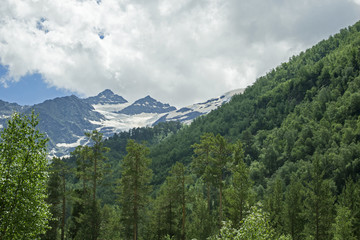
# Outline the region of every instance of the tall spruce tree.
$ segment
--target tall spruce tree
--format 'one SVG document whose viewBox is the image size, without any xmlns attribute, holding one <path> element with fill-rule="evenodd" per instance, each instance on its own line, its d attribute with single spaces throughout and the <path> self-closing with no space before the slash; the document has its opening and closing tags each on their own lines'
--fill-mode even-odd
<svg viewBox="0 0 360 240">
<path fill-rule="evenodd" d="M 92 143 L 92 153 L 90 157 L 93 167 L 91 175 L 92 175 L 92 199 L 95 203 L 96 199 L 97 185 L 99 179 L 101 179 L 102 175 L 105 170 L 105 162 L 106 158 L 104 154 L 110 150 L 109 148 L 103 146 L 103 134 L 97 131 L 98 130 L 94 130 L 91 132 L 86 132 L 85 135 Z"/>
<path fill-rule="evenodd" d="M 61 177 L 56 168 L 56 164 L 55 163 L 56 159 L 55 157 L 50 165 L 49 172 L 49 178 L 47 186 L 47 196 L 46 201 L 50 207 L 51 219 L 49 222 L 49 228 L 46 232 L 41 238 L 43 240 L 47 240 L 58 239 L 58 233 L 59 227 L 61 220 L 61 187 L 62 181 Z"/>
<path fill-rule="evenodd" d="M 185 228 L 186 222 L 186 186 L 185 188 L 186 181 L 185 170 L 186 170 L 183 164 L 179 162 L 175 162 L 177 163 L 174 165 L 170 171 L 170 175 L 168 178 L 169 184 L 175 193 L 176 198 L 178 207 L 178 209 L 181 209 L 181 214 L 179 219 L 181 219 L 181 225 L 181 238 L 179 239 L 185 240 L 186 236 Z"/>
<path fill-rule="evenodd" d="M 327 179 L 324 179 L 324 172 L 321 165 L 321 161 L 319 157 L 315 155 L 310 171 L 310 175 L 311 179 L 307 186 L 306 198 L 304 203 L 305 207 L 304 211 L 306 218 L 306 223 L 304 233 L 307 238 L 311 238 L 317 240 L 326 240 L 331 238 L 331 225 L 334 219 L 334 203 L 335 199 L 331 191 L 332 185 L 331 181 Z"/>
<path fill-rule="evenodd" d="M 272 186 L 270 187 L 266 203 L 266 207 L 268 214 L 269 212 L 270 221 L 273 227 L 277 233 L 282 233 L 283 231 L 283 223 L 282 219 L 284 202 L 283 185 L 283 183 L 280 177 L 276 177 L 275 181 L 274 181 Z"/>
<path fill-rule="evenodd" d="M 360 182 L 355 182 L 351 179 L 346 180 L 346 184 L 343 189 L 342 192 L 338 198 L 338 202 L 340 206 L 347 207 L 350 212 L 351 215 L 349 216 L 352 220 L 354 235 L 357 239 L 360 239 Z M 340 213 L 344 213 L 343 209 Z"/>
<path fill-rule="evenodd" d="M 250 202 L 249 202 L 251 195 L 250 191 L 252 184 L 250 177 L 249 169 L 248 168 L 243 160 L 244 156 L 244 152 L 242 148 L 242 144 L 239 140 L 234 146 L 234 162 L 232 168 L 231 167 L 232 178 L 230 186 L 225 191 L 226 206 L 226 210 L 228 217 L 236 228 L 239 227 L 240 223 L 243 219 L 245 217 L 245 213 L 249 210 Z"/>
<path fill-rule="evenodd" d="M 206 133 L 201 136 L 201 138 L 200 143 L 196 143 L 191 146 L 195 149 L 194 150 L 193 161 L 191 165 L 193 170 L 197 175 L 198 176 L 202 178 L 206 185 L 207 199 L 207 205 L 209 213 L 210 213 L 211 209 L 211 178 L 209 169 L 212 160 L 211 155 L 215 137 L 213 133 Z"/>
<path fill-rule="evenodd" d="M 223 220 L 223 183 L 226 167 L 230 163 L 232 159 L 233 150 L 233 146 L 227 142 L 227 140 L 219 134 L 214 138 L 214 144 L 212 149 L 212 153 L 213 157 L 212 158 L 211 167 L 209 168 L 211 176 L 211 180 L 218 189 L 219 193 L 219 225 L 221 225 Z"/>
<path fill-rule="evenodd" d="M 103 174 L 106 170 L 105 157 L 104 155 L 109 149 L 103 146 L 103 134 L 94 129 L 92 132 L 88 132 L 84 134 L 92 144 L 92 147 L 86 146 L 81 146 L 77 147 L 73 154 L 76 158 L 77 167 L 76 171 L 76 175 L 81 182 L 82 188 L 74 192 L 77 194 L 76 202 L 73 207 L 73 223 L 71 227 L 71 235 L 78 238 L 79 236 L 87 239 L 96 240 L 99 236 L 101 223 L 100 204 L 96 197 L 97 193 L 97 185 Z M 84 224 L 85 221 L 88 224 Z"/>
<path fill-rule="evenodd" d="M 123 160 L 121 165 L 120 194 L 120 202 L 122 210 L 121 217 L 123 228 L 122 234 L 125 239 L 132 239 L 137 240 L 139 232 L 138 233 L 139 225 L 143 217 L 144 209 L 149 200 L 149 194 L 151 190 L 150 182 L 152 177 L 152 171 L 149 167 L 151 160 L 147 157 L 149 153 L 149 149 L 144 145 L 137 143 L 133 140 L 129 140 L 126 147 L 127 153 Z"/>
<path fill-rule="evenodd" d="M 290 180 L 290 184 L 289 184 L 285 193 L 285 200 L 283 217 L 284 221 L 284 229 L 287 234 L 290 234 L 293 240 L 300 240 L 302 236 L 300 235 L 303 230 L 305 222 L 304 218 L 302 214 L 303 209 L 304 191 L 303 186 L 300 180 L 294 175 L 292 175 Z"/>
<path fill-rule="evenodd" d="M 354 232 L 353 225 L 354 219 L 348 207 L 341 205 L 337 205 L 336 209 L 337 215 L 335 219 L 335 223 L 332 224 L 334 237 L 333 239 L 336 240 L 353 240 L 358 239 L 354 236 Z"/>
<path fill-rule="evenodd" d="M 66 207 L 66 199 L 67 195 L 66 184 L 66 179 L 70 172 L 69 168 L 66 166 L 65 162 L 60 159 L 55 157 L 52 161 L 50 165 L 50 175 L 48 185 L 48 196 L 47 201 L 50 205 L 50 211 L 52 215 L 52 219 L 50 222 L 50 226 L 51 228 L 47 230 L 46 234 L 41 238 L 50 240 L 54 239 L 58 239 L 58 232 L 60 228 L 60 239 L 63 240 L 65 239 L 65 229 Z"/>
</svg>

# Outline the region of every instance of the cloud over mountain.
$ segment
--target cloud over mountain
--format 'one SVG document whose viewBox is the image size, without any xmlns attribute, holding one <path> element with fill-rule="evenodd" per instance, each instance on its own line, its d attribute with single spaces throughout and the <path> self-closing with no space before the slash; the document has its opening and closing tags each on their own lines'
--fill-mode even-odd
<svg viewBox="0 0 360 240">
<path fill-rule="evenodd" d="M 8 66 L 8 75 L 1 78 L 0 83 L 5 84 L 9 81 L 17 81 L 23 76 L 34 73 L 40 73 L 49 85 L 70 90 L 85 96 L 93 95 L 107 88 L 111 89 L 123 96 L 128 92 L 136 93 L 130 101 L 149 94 L 162 101 L 182 105 L 204 100 L 232 89 L 245 87 L 253 82 L 256 78 L 300 51 L 344 27 L 354 23 L 357 19 L 360 8 L 358 0 L 285 1 L 205 0 L 194 1 L 186 0 L 171 1 L 167 0 L 154 1 L 150 0 L 26 0 L 15 1 L 3 0 L 0 9 L 0 64 Z"/>
</svg>

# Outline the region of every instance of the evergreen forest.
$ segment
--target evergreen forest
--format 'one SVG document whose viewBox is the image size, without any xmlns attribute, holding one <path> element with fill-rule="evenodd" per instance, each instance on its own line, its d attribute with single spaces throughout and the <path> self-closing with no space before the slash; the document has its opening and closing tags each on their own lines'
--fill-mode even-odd
<svg viewBox="0 0 360 240">
<path fill-rule="evenodd" d="M 85 133 L 91 145 L 77 147 L 68 158 L 54 158 L 43 172 L 48 172 L 46 187 L 43 178 L 39 197 L 45 202 L 35 209 L 32 216 L 21 218 L 10 217 L 6 206 L 16 202 L 10 191 L 16 184 L 33 182 L 25 177 L 12 184 L 8 174 L 19 174 L 14 169 L 6 170 L 11 164 L 19 165 L 19 158 L 26 162 L 33 157 L 43 160 L 35 150 L 29 154 L 16 154 L 16 150 L 5 144 L 16 131 L 16 125 L 35 127 L 36 121 L 33 115 L 29 118 L 16 115 L 10 120 L 8 130 L 3 130 L 1 137 L 1 164 L 0 209 L 0 239 L 44 239 L 113 240 L 117 239 L 134 240 L 236 239 L 351 240 L 360 239 L 360 21 L 277 66 L 259 79 L 242 94 L 234 96 L 230 102 L 204 116 L 197 118 L 189 125 L 182 125 L 178 122 L 160 123 L 154 127 L 135 128 L 106 139 L 96 130 Z M 19 145 L 29 144 L 37 149 L 45 149 L 41 140 L 28 140 L 20 135 Z M 33 223 L 38 226 L 32 234 L 14 225 L 21 224 L 28 227 Z M 32 204 L 24 200 L 21 205 Z M 28 130 L 37 139 L 42 139 Z"/>
</svg>

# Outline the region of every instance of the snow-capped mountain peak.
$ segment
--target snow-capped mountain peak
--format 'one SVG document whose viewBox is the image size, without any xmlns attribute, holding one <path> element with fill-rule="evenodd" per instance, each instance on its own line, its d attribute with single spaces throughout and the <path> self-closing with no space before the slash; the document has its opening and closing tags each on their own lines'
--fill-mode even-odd
<svg viewBox="0 0 360 240">
<path fill-rule="evenodd" d="M 95 104 L 120 104 L 127 103 L 128 101 L 122 97 L 118 95 L 113 93 L 111 90 L 107 89 L 95 96 L 84 99 L 87 103 L 94 105 Z"/>
<path fill-rule="evenodd" d="M 130 115 L 134 115 L 144 113 L 164 113 L 176 110 L 176 108 L 168 104 L 164 104 L 156 100 L 148 95 L 149 96 L 147 96 L 136 101 L 132 104 L 118 112 L 123 114 Z"/>
<path fill-rule="evenodd" d="M 232 96 L 243 92 L 243 88 L 225 94 L 217 98 L 178 109 L 168 104 L 162 103 L 149 96 L 140 99 L 131 104 L 126 101 L 123 97 L 115 94 L 110 90 L 106 90 L 93 97 L 82 99 L 75 96 L 70 96 L 52 99 L 33 106 L 22 106 L 15 104 L 11 104 L 0 100 L 0 129 L 4 126 L 13 111 L 28 114 L 34 109 L 39 115 L 39 129 L 47 135 L 50 141 L 48 146 L 50 155 L 59 157 L 67 155 L 79 144 L 87 144 L 83 133 L 96 129 L 103 133 L 105 137 L 111 136 L 115 133 L 122 131 L 126 131 L 132 128 L 140 127 L 153 126 L 160 122 L 169 121 L 178 121 L 187 124 L 197 117 L 206 114 L 222 105 L 230 100 Z"/>
</svg>

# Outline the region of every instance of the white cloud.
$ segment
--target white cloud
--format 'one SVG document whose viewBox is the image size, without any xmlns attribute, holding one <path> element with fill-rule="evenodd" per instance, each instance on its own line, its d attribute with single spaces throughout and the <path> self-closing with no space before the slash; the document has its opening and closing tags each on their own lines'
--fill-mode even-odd
<svg viewBox="0 0 360 240">
<path fill-rule="evenodd" d="M 40 73 L 49 85 L 74 91 L 84 95 L 93 95 L 104 89 L 109 88 L 130 100 L 149 94 L 162 101 L 181 106 L 214 97 L 232 89 L 244 87 L 252 83 L 258 77 L 305 48 L 349 25 L 356 21 L 360 7 L 357 0 L 344 2 L 340 0 L 302 1 L 288 1 L 202 0 L 197 1 L 183 0 L 176 1 L 166 0 L 153 1 L 149 0 L 76 0 L 4 0 L 0 6 L 0 62 L 9 67 L 8 75 L 0 80 L 4 84 L 9 81 L 17 81 L 23 76 L 33 73 Z"/>
</svg>

